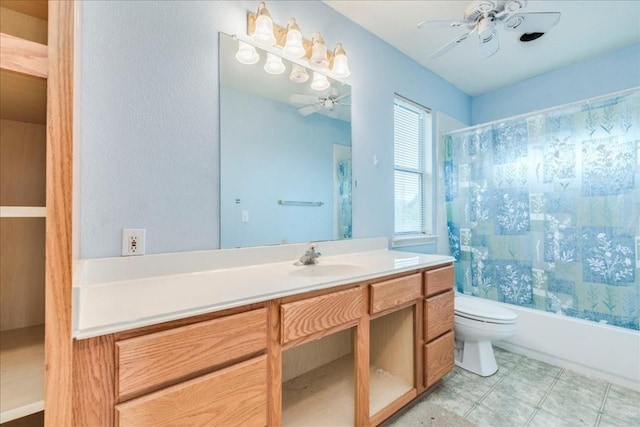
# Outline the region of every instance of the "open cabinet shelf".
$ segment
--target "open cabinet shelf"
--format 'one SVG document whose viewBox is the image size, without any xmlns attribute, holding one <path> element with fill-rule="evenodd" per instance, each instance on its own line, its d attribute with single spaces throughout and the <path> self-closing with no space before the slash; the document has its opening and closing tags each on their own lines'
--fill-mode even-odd
<svg viewBox="0 0 640 427">
<path fill-rule="evenodd" d="M 352 330 L 348 329 L 315 341 L 283 351 L 282 420 L 282 426 L 306 426 L 310 427 L 337 426 L 350 426 L 354 425 L 355 399 L 354 360 Z"/>
<path fill-rule="evenodd" d="M 0 414 L 0 422 L 4 423 L 44 410 L 44 325 L 33 326 L 0 332 L 0 406 L 3 410 Z"/>
<path fill-rule="evenodd" d="M 48 48 L 48 1 L 24 1 L 0 0 L 0 94 L 0 227 L 0 344 L 0 423 L 18 422 L 21 418 L 44 411 L 44 327 L 46 188 L 46 147 Z M 41 415 L 28 422 L 41 425 Z"/>
</svg>

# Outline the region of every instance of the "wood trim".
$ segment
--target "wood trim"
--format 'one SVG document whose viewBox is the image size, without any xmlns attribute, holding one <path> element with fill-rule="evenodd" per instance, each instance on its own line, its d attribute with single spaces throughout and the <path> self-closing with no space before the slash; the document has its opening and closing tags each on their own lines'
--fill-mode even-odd
<svg viewBox="0 0 640 427">
<path fill-rule="evenodd" d="M 267 358 L 267 380 L 268 414 L 267 425 L 274 427 L 282 426 L 282 349 L 279 336 L 280 328 L 280 300 L 272 300 L 267 303 L 268 327 Z"/>
<path fill-rule="evenodd" d="M 49 426 L 73 426 L 73 344 L 71 336 L 72 326 L 72 233 L 73 111 L 73 93 L 74 23 L 75 1 L 49 1 L 49 62 L 47 100 L 47 120 L 46 199 L 47 213 L 45 287 L 45 362 L 46 366 L 45 389 L 45 424 Z M 77 393 L 86 393 L 84 389 Z"/>
<path fill-rule="evenodd" d="M 240 360 L 265 349 L 267 344 L 267 315 L 266 308 L 242 313 L 116 342 L 116 362 L 118 367 L 117 380 L 117 395 L 121 401 L 150 391 L 200 374 L 233 361 Z"/>
<path fill-rule="evenodd" d="M 113 409 L 115 402 L 115 379 L 114 338 L 112 334 L 98 337 L 74 341 L 74 352 L 73 369 L 74 373 L 73 384 L 75 392 L 72 399 L 73 407 L 73 420 L 75 426 L 109 427 L 113 425 Z"/>
<path fill-rule="evenodd" d="M 47 78 L 49 70 L 48 59 L 48 46 L 0 32 L 0 68 L 34 76 L 43 78 Z M 52 14 L 52 19 L 56 15 Z"/>
<path fill-rule="evenodd" d="M 354 363 L 354 369 L 355 391 L 354 395 L 355 401 L 354 426 L 364 426 L 369 424 L 369 376 L 370 372 L 369 368 L 370 354 L 370 327 L 369 316 L 366 310 L 362 310 L 360 320 L 355 330 L 354 349 L 355 360 Z M 362 286 L 362 301 L 368 301 L 369 295 L 369 290 L 367 286 Z"/>
</svg>

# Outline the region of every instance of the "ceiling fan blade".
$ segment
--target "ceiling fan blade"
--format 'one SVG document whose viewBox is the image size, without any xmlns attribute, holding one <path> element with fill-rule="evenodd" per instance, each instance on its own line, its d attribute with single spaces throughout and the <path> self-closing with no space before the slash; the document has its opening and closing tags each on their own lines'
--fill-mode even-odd
<svg viewBox="0 0 640 427">
<path fill-rule="evenodd" d="M 480 40 L 480 53 L 482 58 L 486 58 L 494 54 L 498 51 L 499 47 L 498 35 L 497 32 L 494 32 L 493 37 L 485 41 Z"/>
<path fill-rule="evenodd" d="M 549 30 L 556 25 L 559 21 L 561 14 L 560 12 L 536 12 L 532 13 L 522 13 L 516 14 L 508 18 L 504 23 L 505 30 L 516 31 L 520 33 L 531 33 L 538 32 L 543 33 Z"/>
<path fill-rule="evenodd" d="M 333 99 L 334 103 L 343 99 L 350 96 L 350 93 L 346 93 L 334 98 Z M 347 104 L 342 104 L 345 105 Z"/>
<path fill-rule="evenodd" d="M 458 44 L 468 38 L 471 34 L 475 32 L 476 28 L 473 29 L 473 30 L 458 37 L 452 40 L 440 48 L 430 55 L 429 59 L 434 59 L 442 56 L 452 49 Z"/>
<path fill-rule="evenodd" d="M 419 23 L 415 26 L 419 29 L 425 28 L 426 29 L 434 29 L 441 28 L 458 27 L 463 25 L 472 24 L 466 21 L 453 19 L 447 20 L 426 20 Z"/>
<path fill-rule="evenodd" d="M 326 110 L 322 113 L 329 117 L 335 119 L 339 118 L 338 117 L 338 113 L 333 110 Z"/>
<path fill-rule="evenodd" d="M 303 94 L 297 94 L 295 93 L 290 95 L 289 100 L 291 103 L 298 104 L 309 104 L 316 103 L 320 101 L 320 98 L 316 96 Z"/>
<path fill-rule="evenodd" d="M 320 103 L 317 103 L 309 105 L 298 109 L 298 112 L 303 116 L 307 116 L 314 113 L 318 111 L 322 108 L 322 104 Z"/>
</svg>

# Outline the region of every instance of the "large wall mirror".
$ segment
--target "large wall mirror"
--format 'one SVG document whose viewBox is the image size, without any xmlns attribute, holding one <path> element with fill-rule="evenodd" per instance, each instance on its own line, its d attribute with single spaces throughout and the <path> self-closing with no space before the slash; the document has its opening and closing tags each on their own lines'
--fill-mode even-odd
<svg viewBox="0 0 640 427">
<path fill-rule="evenodd" d="M 257 56 L 253 55 L 253 47 L 221 32 L 220 37 L 220 155 L 221 184 L 220 197 L 220 248 L 228 248 L 351 238 L 351 163 L 350 86 L 330 78 L 323 79 L 308 69 L 278 56 L 272 56 L 262 49 L 255 48 Z M 241 42 L 246 55 L 238 60 L 237 56 Z M 268 59 L 274 62 L 271 68 L 265 66 Z"/>
</svg>

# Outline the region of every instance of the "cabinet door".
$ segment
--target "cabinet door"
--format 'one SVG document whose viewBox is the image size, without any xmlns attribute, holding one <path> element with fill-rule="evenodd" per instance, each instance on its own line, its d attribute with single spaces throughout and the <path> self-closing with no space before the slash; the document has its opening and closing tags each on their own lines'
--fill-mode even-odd
<svg viewBox="0 0 640 427">
<path fill-rule="evenodd" d="M 454 324 L 454 294 L 452 290 L 429 298 L 425 302 L 425 340 L 430 341 L 448 331 L 453 330 Z"/>
<path fill-rule="evenodd" d="M 454 365 L 454 335 L 452 330 L 446 334 L 426 344 L 424 353 L 425 363 L 424 375 L 425 387 L 428 388 L 437 382 L 445 375 L 453 369 Z"/>
<path fill-rule="evenodd" d="M 167 388 L 115 406 L 117 427 L 138 426 L 151 426 L 155 427 L 184 425 L 193 426 L 223 426 L 228 427 L 243 426 L 265 426 L 267 422 L 267 357 L 264 355 L 229 367 Z"/>
</svg>

